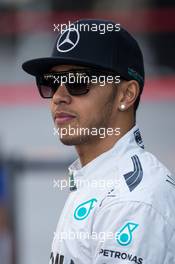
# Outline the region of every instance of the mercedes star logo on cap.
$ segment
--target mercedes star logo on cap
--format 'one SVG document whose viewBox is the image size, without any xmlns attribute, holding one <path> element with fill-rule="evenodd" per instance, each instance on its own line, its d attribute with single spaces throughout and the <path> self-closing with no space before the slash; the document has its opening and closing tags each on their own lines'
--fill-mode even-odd
<svg viewBox="0 0 175 264">
<path fill-rule="evenodd" d="M 62 33 L 57 42 L 57 50 L 61 52 L 67 52 L 73 49 L 78 44 L 80 37 L 79 31 L 77 29 L 73 28 L 70 28 L 66 30 Z"/>
</svg>

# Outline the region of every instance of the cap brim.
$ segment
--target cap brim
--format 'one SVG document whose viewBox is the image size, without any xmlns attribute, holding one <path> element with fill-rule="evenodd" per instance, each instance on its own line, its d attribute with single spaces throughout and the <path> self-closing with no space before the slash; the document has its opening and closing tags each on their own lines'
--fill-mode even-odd
<svg viewBox="0 0 175 264">
<path fill-rule="evenodd" d="M 48 57 L 44 58 L 39 58 L 30 60 L 23 63 L 22 66 L 23 70 L 29 74 L 36 76 L 47 72 L 53 67 L 59 65 L 74 65 L 85 66 L 94 67 L 98 67 L 105 70 L 106 69 L 107 69 L 105 66 L 103 68 L 101 65 L 95 64 L 94 63 L 73 58 L 69 58 L 53 57 Z M 108 69 L 108 70 L 112 70 L 110 69 Z"/>
</svg>

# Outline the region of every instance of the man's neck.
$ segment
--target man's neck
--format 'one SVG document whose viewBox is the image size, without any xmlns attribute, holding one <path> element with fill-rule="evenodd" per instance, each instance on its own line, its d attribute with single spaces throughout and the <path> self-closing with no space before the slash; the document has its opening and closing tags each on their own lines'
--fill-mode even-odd
<svg viewBox="0 0 175 264">
<path fill-rule="evenodd" d="M 94 140 L 89 143 L 89 142 L 79 145 L 76 146 L 76 150 L 78 154 L 82 167 L 84 166 L 96 158 L 103 153 L 109 150 L 116 144 L 118 140 L 124 136 L 134 125 L 134 124 L 128 126 L 124 126 L 126 127 L 121 128 L 120 133 L 119 135 L 109 135 L 103 138 L 96 137 Z"/>
</svg>

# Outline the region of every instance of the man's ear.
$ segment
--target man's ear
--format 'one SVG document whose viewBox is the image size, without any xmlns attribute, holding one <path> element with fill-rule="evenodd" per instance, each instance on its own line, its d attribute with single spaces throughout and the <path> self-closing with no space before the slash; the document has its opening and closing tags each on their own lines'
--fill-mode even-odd
<svg viewBox="0 0 175 264">
<path fill-rule="evenodd" d="M 120 86 L 119 97 L 119 102 L 118 106 L 120 111 L 124 111 L 128 109 L 132 106 L 133 106 L 140 92 L 140 88 L 138 82 L 134 80 L 129 80 L 131 81 L 123 81 Z"/>
</svg>

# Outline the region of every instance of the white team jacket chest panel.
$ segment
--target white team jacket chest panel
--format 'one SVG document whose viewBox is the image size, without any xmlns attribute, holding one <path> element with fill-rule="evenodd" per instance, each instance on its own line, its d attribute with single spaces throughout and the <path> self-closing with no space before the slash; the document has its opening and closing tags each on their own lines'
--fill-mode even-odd
<svg viewBox="0 0 175 264">
<path fill-rule="evenodd" d="M 52 246 L 52 252 L 55 257 L 59 251 L 59 255 L 65 255 L 65 252 L 69 252 L 69 253 L 75 260 L 77 257 L 77 253 L 80 249 L 83 255 L 87 256 L 87 260 L 91 255 L 91 249 L 89 245 L 91 244 L 90 239 L 91 241 L 91 232 L 92 222 L 94 218 L 95 208 L 99 206 L 99 204 L 104 196 L 108 190 L 103 191 L 96 189 L 90 191 L 86 189 L 83 189 L 71 192 L 66 203 L 59 221 L 58 224 Z"/>
</svg>

